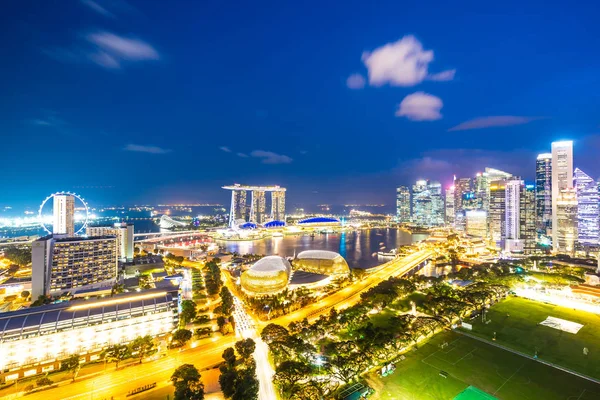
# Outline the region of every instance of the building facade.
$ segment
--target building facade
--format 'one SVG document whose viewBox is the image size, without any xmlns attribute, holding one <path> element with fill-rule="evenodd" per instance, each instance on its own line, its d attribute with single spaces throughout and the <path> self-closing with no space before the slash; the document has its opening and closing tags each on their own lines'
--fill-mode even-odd
<svg viewBox="0 0 600 400">
<path fill-rule="evenodd" d="M 271 194 L 271 203 L 272 205 L 271 210 L 271 214 L 270 216 L 272 221 L 285 221 L 285 192 L 281 191 L 272 191 Z"/>
<path fill-rule="evenodd" d="M 554 251 L 560 251 L 565 247 L 558 244 L 559 239 L 559 235 L 557 227 L 559 217 L 558 214 L 558 199 L 563 196 L 562 191 L 573 188 L 573 141 L 552 142 L 552 162 L 551 160 L 552 182 L 551 186 L 552 194 L 552 240 Z M 566 198 L 563 203 L 568 203 L 571 196 L 566 194 Z M 562 239 L 564 245 L 564 235 Z"/>
<path fill-rule="evenodd" d="M 398 222 L 402 223 L 406 223 L 411 221 L 411 196 L 409 188 L 404 186 L 401 186 L 396 189 L 396 215 Z"/>
<path fill-rule="evenodd" d="M 536 180 L 535 184 L 536 200 L 536 222 L 537 230 L 542 234 L 547 235 L 551 233 L 552 225 L 552 154 L 550 153 L 539 154 L 536 161 Z"/>
<path fill-rule="evenodd" d="M 506 181 L 502 180 L 490 182 L 490 201 L 488 222 L 489 226 L 489 234 L 491 239 L 499 246 L 503 247 L 503 241 L 505 237 L 505 219 L 506 185 Z"/>
<path fill-rule="evenodd" d="M 466 210 L 465 213 L 465 230 L 468 235 L 480 237 L 484 239 L 488 237 L 488 233 L 487 212 L 482 210 Z"/>
<path fill-rule="evenodd" d="M 272 220 L 279 221 L 285 221 L 285 197 L 286 189 L 279 186 L 249 186 L 237 184 L 229 186 L 224 186 L 223 189 L 232 191 L 231 198 L 231 206 L 229 216 L 229 228 L 235 228 L 245 222 L 252 222 L 258 224 L 263 224 Z M 267 214 L 267 192 L 271 192 L 270 201 L 270 209 Z M 250 192 L 251 197 L 249 207 L 247 204 L 247 192 Z"/>
<path fill-rule="evenodd" d="M 102 226 L 86 227 L 86 234 L 88 237 L 107 236 L 115 236 L 117 239 L 117 248 L 119 261 L 124 262 L 129 262 L 133 260 L 134 254 L 134 225 L 125 223 L 116 223 L 112 226 Z"/>
<path fill-rule="evenodd" d="M 73 238 L 75 232 L 74 229 L 75 198 L 73 195 L 65 194 L 57 194 L 53 196 L 53 234 L 57 234 L 66 235 Z"/>
<path fill-rule="evenodd" d="M 75 353 L 90 361 L 99 358 L 97 354 L 110 345 L 127 343 L 139 336 L 150 335 L 154 337 L 168 334 L 177 327 L 178 321 L 176 293 L 155 289 L 147 291 L 117 295 L 111 298 L 74 302 L 66 302 L 24 309 L 0 314 L 0 382 L 9 382 L 23 377 L 60 369 L 60 361 Z"/>
<path fill-rule="evenodd" d="M 113 236 L 107 236 L 83 238 L 71 238 L 59 235 L 51 235 L 37 240 L 32 243 L 32 299 L 41 296 L 56 295 L 67 292 L 97 287 L 104 287 L 113 283 L 118 275 L 117 238 Z"/>
<path fill-rule="evenodd" d="M 555 207 L 557 211 L 553 223 L 553 237 L 557 238 L 553 243 L 553 247 L 556 252 L 574 255 L 575 250 L 578 237 L 578 229 L 577 212 L 578 206 L 576 189 L 571 188 L 560 190 L 560 195 L 556 201 Z"/>
<path fill-rule="evenodd" d="M 453 185 L 446 189 L 445 194 L 445 221 L 446 225 L 450 226 L 454 226 L 455 222 L 456 215 L 455 210 L 455 199 L 454 195 L 455 191 L 455 186 Z"/>
<path fill-rule="evenodd" d="M 523 250 L 526 254 L 530 254 L 536 251 L 537 245 L 537 229 L 536 198 L 536 194 L 535 185 L 523 185 L 521 189 L 520 202 L 520 238 L 523 243 Z"/>
<path fill-rule="evenodd" d="M 577 197 L 577 214 L 578 236 L 578 243 L 583 247 L 596 247 L 599 245 L 600 233 L 600 218 L 599 205 L 600 199 L 597 182 L 577 167 L 574 172 L 574 180 Z"/>
<path fill-rule="evenodd" d="M 524 184 L 522 180 L 511 180 L 506 181 L 505 192 L 505 233 L 504 238 L 505 246 L 505 250 L 509 252 L 523 252 L 523 245 L 520 239 L 520 210 L 521 188 Z"/>
<path fill-rule="evenodd" d="M 412 219 L 414 223 L 420 226 L 439 226 L 444 224 L 444 204 L 442 196 L 442 190 L 440 182 L 420 180 L 413 185 L 412 200 Z"/>
</svg>

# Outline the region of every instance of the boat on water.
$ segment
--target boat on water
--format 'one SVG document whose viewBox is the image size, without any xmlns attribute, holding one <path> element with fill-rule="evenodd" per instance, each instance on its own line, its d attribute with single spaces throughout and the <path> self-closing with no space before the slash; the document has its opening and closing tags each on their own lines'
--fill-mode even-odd
<svg viewBox="0 0 600 400">
<path fill-rule="evenodd" d="M 382 250 L 378 252 L 377 251 L 377 256 L 381 257 L 385 257 L 390 258 L 396 257 L 397 253 L 397 249 L 393 249 L 389 251 Z"/>
</svg>

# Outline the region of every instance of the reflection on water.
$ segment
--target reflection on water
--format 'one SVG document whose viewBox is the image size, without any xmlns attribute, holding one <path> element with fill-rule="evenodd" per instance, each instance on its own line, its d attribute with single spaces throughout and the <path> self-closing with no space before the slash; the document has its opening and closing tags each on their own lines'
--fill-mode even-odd
<svg viewBox="0 0 600 400">
<path fill-rule="evenodd" d="M 381 250 L 388 250 L 417 241 L 425 239 L 427 235 L 412 235 L 405 231 L 394 229 L 372 229 L 359 231 L 346 231 L 339 233 L 317 234 L 313 237 L 300 235 L 269 238 L 255 241 L 218 241 L 219 245 L 223 246 L 227 251 L 242 254 L 256 254 L 288 256 L 292 257 L 302 251 L 307 250 L 328 250 L 337 252 L 345 258 L 351 268 L 369 268 L 389 260 L 376 257 L 376 253 Z"/>
</svg>

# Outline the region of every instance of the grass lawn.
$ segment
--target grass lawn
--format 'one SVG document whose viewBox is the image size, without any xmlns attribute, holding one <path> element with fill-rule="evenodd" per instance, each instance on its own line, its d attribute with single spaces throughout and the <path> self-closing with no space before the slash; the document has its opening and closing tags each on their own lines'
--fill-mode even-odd
<svg viewBox="0 0 600 400">
<path fill-rule="evenodd" d="M 568 368 L 600 380 L 600 315 L 589 313 L 515 297 L 511 297 L 491 307 L 485 318 L 492 321 L 487 324 L 481 323 L 481 318 L 477 318 L 472 321 L 473 329 L 471 333 L 490 340 L 496 331 L 497 342 L 503 345 L 533 356 L 537 350 L 539 358 Z M 548 316 L 555 317 L 582 324 L 583 328 L 576 334 L 570 333 L 540 325 Z M 583 347 L 588 347 L 589 353 L 586 357 L 583 353 Z"/>
<path fill-rule="evenodd" d="M 424 344 L 416 351 L 411 351 L 405 355 L 406 359 L 396 364 L 397 370 L 391 375 L 382 379 L 374 373 L 367 378 L 369 384 L 377 391 L 372 399 L 421 400 L 448 400 L 453 399 L 470 386 L 477 388 L 496 398 L 506 400 L 590 400 L 600 398 L 600 386 L 588 381 L 492 346 L 460 335 L 454 332 L 443 332 Z M 441 343 L 448 343 L 448 347 L 440 348 Z M 441 371 L 445 371 L 447 378 L 440 375 Z"/>
</svg>

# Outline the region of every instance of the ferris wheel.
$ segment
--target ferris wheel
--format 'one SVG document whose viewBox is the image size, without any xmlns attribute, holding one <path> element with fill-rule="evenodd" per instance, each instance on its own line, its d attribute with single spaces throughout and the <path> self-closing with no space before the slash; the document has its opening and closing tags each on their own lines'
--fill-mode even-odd
<svg viewBox="0 0 600 400">
<path fill-rule="evenodd" d="M 89 218 L 89 209 L 87 204 L 84 198 L 77 194 L 72 192 L 57 192 L 50 195 L 44 199 L 39 208 L 38 214 L 38 218 L 40 225 L 48 234 L 52 234 L 52 231 L 48 229 L 44 222 L 43 215 L 43 211 L 44 207 L 48 201 L 56 196 L 63 195 L 67 195 L 72 196 L 82 204 L 84 211 L 85 216 L 84 217 L 82 226 L 75 232 L 76 236 L 84 232 L 87 226 Z"/>
</svg>

